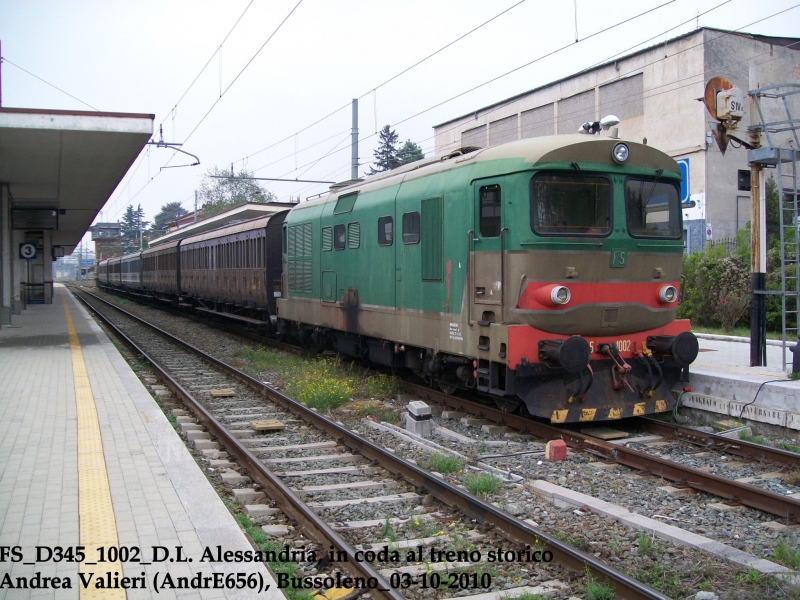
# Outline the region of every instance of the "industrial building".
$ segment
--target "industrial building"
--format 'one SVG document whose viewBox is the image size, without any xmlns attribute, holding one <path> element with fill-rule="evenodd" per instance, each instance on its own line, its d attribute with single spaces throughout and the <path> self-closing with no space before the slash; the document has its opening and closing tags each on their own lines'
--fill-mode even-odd
<svg viewBox="0 0 800 600">
<path fill-rule="evenodd" d="M 706 84 L 713 76 L 723 76 L 744 91 L 781 83 L 800 83 L 800 38 L 780 38 L 702 27 L 692 32 L 630 54 L 609 60 L 578 73 L 478 109 L 470 113 L 434 126 L 437 155 L 443 155 L 465 146 L 486 147 L 522 138 L 577 132 L 582 123 L 611 115 L 619 117 L 619 137 L 653 145 L 679 161 L 685 179 L 683 193 L 685 246 L 687 252 L 702 250 L 708 241 L 730 238 L 750 221 L 750 192 L 737 189 L 738 171 L 748 169 L 746 148 L 729 147 L 723 156 L 712 135 L 713 120 L 702 101 Z M 752 116 L 749 107 L 739 129 L 744 137 Z"/>
</svg>

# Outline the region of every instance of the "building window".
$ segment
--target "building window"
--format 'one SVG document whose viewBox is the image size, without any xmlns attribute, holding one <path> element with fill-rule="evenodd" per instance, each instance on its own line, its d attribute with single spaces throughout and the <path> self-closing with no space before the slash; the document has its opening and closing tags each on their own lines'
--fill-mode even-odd
<svg viewBox="0 0 800 600">
<path fill-rule="evenodd" d="M 386 216 L 378 218 L 378 242 L 379 246 L 391 246 L 393 243 L 393 218 L 390 216 Z"/>
</svg>

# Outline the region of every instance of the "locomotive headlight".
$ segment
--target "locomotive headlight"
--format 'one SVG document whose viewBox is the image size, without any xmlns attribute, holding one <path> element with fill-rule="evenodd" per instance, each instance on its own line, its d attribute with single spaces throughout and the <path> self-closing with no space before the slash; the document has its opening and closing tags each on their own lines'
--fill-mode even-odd
<svg viewBox="0 0 800 600">
<path fill-rule="evenodd" d="M 674 302 L 677 298 L 678 294 L 677 290 L 674 286 L 668 285 L 662 287 L 659 292 L 659 300 L 663 303 L 670 303 Z"/>
<path fill-rule="evenodd" d="M 561 305 L 567 304 L 570 300 L 571 294 L 568 288 L 564 286 L 557 286 L 552 289 L 550 294 L 550 298 L 554 304 Z"/>
<path fill-rule="evenodd" d="M 612 156 L 614 161 L 620 164 L 624 163 L 628 160 L 629 156 L 629 149 L 627 145 L 623 143 L 620 143 L 613 147 Z"/>
</svg>

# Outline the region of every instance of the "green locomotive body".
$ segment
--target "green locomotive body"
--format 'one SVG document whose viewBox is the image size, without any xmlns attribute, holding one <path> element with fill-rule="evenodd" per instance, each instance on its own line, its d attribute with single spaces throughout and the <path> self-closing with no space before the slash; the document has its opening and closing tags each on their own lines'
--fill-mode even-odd
<svg viewBox="0 0 800 600">
<path fill-rule="evenodd" d="M 566 135 L 522 140 L 486 149 L 465 149 L 442 158 L 424 160 L 331 191 L 330 195 L 300 204 L 289 213 L 283 226 L 283 293 L 277 304 L 279 333 L 299 336 L 312 344 L 396 368 L 408 368 L 445 390 L 476 389 L 489 394 L 507 411 L 524 410 L 555 422 L 605 420 L 671 410 L 675 403 L 670 390 L 697 355 L 697 343 L 686 321 L 676 320 L 678 288 L 683 251 L 678 164 L 666 154 L 646 145 L 608 138 Z"/>
</svg>

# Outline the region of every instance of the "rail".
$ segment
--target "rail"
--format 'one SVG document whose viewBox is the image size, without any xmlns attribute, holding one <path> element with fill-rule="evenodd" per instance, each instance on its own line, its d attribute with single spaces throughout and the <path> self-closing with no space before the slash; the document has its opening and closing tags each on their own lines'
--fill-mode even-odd
<svg viewBox="0 0 800 600">
<path fill-rule="evenodd" d="M 630 599 L 668 599 L 665 595 L 544 533 L 505 512 L 434 476 L 334 422 L 244 373 L 134 315 L 88 292 L 81 290 L 116 311 L 125 315 L 194 353 L 213 366 L 234 376 L 249 386 L 349 447 L 354 454 L 359 454 L 406 480 L 447 505 L 459 508 L 464 514 L 480 522 L 491 522 L 509 538 L 532 546 L 543 543 L 553 552 L 554 559 L 578 576 L 587 569 L 596 578 L 608 581 L 614 588 L 616 597 Z M 185 398 L 201 420 L 246 467 L 251 475 L 274 499 L 316 539 L 328 540 L 351 557 L 352 547 L 314 514 L 297 506 L 301 501 L 260 462 L 184 389 L 86 300 L 74 294 L 139 353 L 152 363 L 181 398 Z M 371 591 L 380 593 L 382 598 L 398 599 L 403 598 L 392 589 Z M 351 558 L 351 565 L 374 572 L 380 583 L 384 580 L 366 563 L 357 563 Z"/>
</svg>

